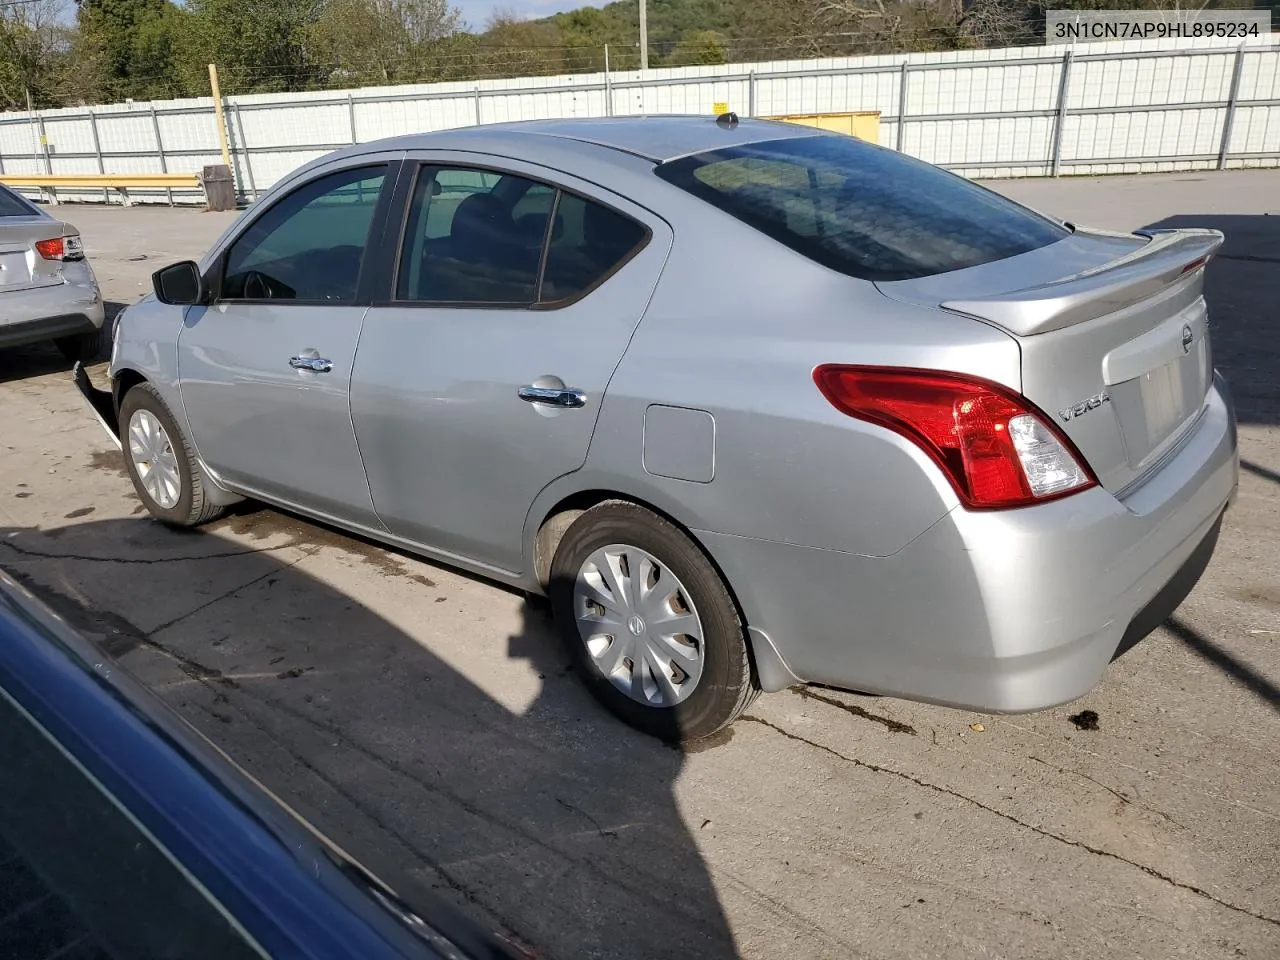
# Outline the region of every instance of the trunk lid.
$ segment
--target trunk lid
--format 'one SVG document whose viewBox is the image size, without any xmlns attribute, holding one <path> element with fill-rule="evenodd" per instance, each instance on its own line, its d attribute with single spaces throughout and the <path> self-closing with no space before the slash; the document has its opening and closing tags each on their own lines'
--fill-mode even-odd
<svg viewBox="0 0 1280 960">
<path fill-rule="evenodd" d="M 1028 253 L 977 267 L 919 279 L 877 283 L 880 292 L 895 299 L 935 307 L 997 326 L 1019 341 L 1022 359 L 1022 393 L 1042 410 L 1071 439 L 1105 488 L 1117 494 L 1143 479 L 1184 436 L 1202 412 L 1213 377 L 1204 291 L 1204 262 L 1222 245 L 1222 233 L 1211 230 L 1173 230 L 1134 235 L 1077 230 L 1071 237 Z"/>
<path fill-rule="evenodd" d="M 44 216 L 25 217 L 0 217 L 0 294 L 39 287 L 56 285 L 62 282 L 62 262 L 58 260 L 45 260 L 37 251 L 35 245 L 38 241 L 59 238 L 74 231 L 60 221 Z"/>
</svg>

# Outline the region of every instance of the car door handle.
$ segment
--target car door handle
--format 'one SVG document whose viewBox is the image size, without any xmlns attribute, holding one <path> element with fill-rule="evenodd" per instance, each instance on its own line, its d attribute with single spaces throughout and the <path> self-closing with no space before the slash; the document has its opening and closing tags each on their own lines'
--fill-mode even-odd
<svg viewBox="0 0 1280 960">
<path fill-rule="evenodd" d="M 587 397 L 584 392 L 578 389 L 571 388 L 539 387 L 530 385 L 520 387 L 517 394 L 522 400 L 532 403 L 538 403 L 565 408 L 579 408 L 585 406 Z"/>
<path fill-rule="evenodd" d="M 289 361 L 291 368 L 309 370 L 319 373 L 326 373 L 332 371 L 333 365 L 330 360 L 318 357 L 294 356 Z"/>
</svg>

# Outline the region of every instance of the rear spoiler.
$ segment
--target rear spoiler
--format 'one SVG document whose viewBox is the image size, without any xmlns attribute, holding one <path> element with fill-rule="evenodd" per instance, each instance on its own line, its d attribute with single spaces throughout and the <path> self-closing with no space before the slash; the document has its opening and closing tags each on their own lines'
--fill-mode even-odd
<svg viewBox="0 0 1280 960">
<path fill-rule="evenodd" d="M 1225 236 L 1220 231 L 1209 229 L 1160 229 L 1134 232 L 1139 236 L 1148 237 L 1149 243 L 1116 260 L 1053 282 L 977 300 L 958 300 L 941 303 L 944 309 L 988 321 L 1017 336 L 1027 336 L 1048 332 L 1111 313 L 1149 297 L 1202 266 L 1222 245 Z"/>
</svg>

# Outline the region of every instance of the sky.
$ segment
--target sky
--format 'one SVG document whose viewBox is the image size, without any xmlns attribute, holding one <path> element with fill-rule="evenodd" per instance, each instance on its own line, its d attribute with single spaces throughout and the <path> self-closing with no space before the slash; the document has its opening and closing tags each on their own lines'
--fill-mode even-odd
<svg viewBox="0 0 1280 960">
<path fill-rule="evenodd" d="M 603 6 L 607 0 L 453 0 L 453 4 L 461 10 L 463 18 L 474 30 L 483 30 L 491 15 L 497 11 L 508 11 L 527 18 L 545 17 L 552 14 L 585 6 Z"/>
</svg>

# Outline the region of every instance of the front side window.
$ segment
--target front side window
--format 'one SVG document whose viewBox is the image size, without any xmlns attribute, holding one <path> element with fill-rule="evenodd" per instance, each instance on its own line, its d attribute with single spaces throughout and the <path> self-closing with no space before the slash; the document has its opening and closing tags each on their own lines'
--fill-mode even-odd
<svg viewBox="0 0 1280 960">
<path fill-rule="evenodd" d="M 1070 234 L 1066 228 L 970 181 L 913 158 L 851 137 L 811 136 L 742 145 L 670 161 L 657 167 L 657 175 L 824 266 L 864 280 L 889 281 L 923 277 L 1004 259 L 1052 244 Z"/>
<path fill-rule="evenodd" d="M 405 234 L 396 284 L 396 300 L 461 305 L 516 306 L 555 305 L 582 295 L 615 271 L 648 236 L 644 226 L 599 204 L 544 183 L 513 175 L 458 168 L 423 168 L 415 188 Z"/>
<path fill-rule="evenodd" d="M 350 303 L 356 299 L 358 280 L 378 199 L 385 179 L 385 166 L 354 168 L 323 176 L 288 194 L 265 212 L 235 241 L 228 252 L 221 293 L 222 299 Z"/>
</svg>

